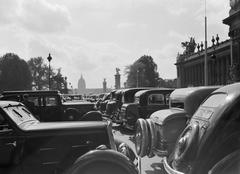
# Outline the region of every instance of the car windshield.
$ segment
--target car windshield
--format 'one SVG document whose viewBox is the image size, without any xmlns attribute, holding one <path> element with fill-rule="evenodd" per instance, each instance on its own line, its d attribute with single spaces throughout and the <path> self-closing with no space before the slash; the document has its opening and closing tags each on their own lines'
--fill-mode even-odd
<svg viewBox="0 0 240 174">
<path fill-rule="evenodd" d="M 38 122 L 38 120 L 32 115 L 30 111 L 23 106 L 21 105 L 9 105 L 5 107 L 4 106 L 4 110 L 15 123 L 19 126 L 28 122 Z"/>
</svg>

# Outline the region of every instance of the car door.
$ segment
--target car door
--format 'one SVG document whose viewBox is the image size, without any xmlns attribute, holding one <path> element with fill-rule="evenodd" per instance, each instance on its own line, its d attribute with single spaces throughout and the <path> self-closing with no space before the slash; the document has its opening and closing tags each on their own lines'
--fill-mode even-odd
<svg viewBox="0 0 240 174">
<path fill-rule="evenodd" d="M 0 112 L 0 173 L 5 173 L 3 174 L 11 173 L 15 174 L 20 173 L 19 169 L 18 164 L 20 164 L 20 156 L 21 154 L 19 153 L 22 146 L 21 147 L 21 142 L 22 142 L 20 138 L 17 138 L 16 132 L 14 130 L 10 125 L 8 121 L 4 118 L 2 114 Z"/>
<path fill-rule="evenodd" d="M 61 101 L 60 101 L 58 96 L 54 95 L 44 95 L 46 96 L 42 96 L 42 105 L 41 112 L 42 120 L 43 122 L 56 121 L 61 121 L 62 119 L 62 112 Z"/>
</svg>

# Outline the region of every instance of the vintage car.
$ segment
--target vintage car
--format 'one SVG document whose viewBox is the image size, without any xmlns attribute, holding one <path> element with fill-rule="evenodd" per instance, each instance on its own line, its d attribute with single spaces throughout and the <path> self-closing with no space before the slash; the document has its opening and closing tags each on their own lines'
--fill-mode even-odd
<svg viewBox="0 0 240 174">
<path fill-rule="evenodd" d="M 169 101 L 169 109 L 165 109 L 154 112 L 150 117 L 150 118 L 145 120 L 141 118 L 137 120 L 136 127 L 136 135 L 135 133 L 136 140 L 135 145 L 137 154 L 141 157 L 147 156 L 152 158 L 154 155 L 161 156 L 167 156 L 171 155 L 178 137 L 186 126 L 188 121 L 192 116 L 199 106 L 209 94 L 220 87 L 218 86 L 203 86 L 205 87 L 200 87 L 180 88 L 175 90 L 170 94 Z"/>
<path fill-rule="evenodd" d="M 95 105 L 97 110 L 99 110 L 101 113 L 105 113 L 106 111 L 106 106 L 108 102 L 110 99 L 110 93 L 105 93 L 103 97 L 98 100 Z"/>
<path fill-rule="evenodd" d="M 167 173 L 176 174 L 186 173 L 187 174 L 207 174 L 211 168 L 211 173 L 218 171 L 229 173 L 239 173 L 239 161 L 229 161 L 232 160 L 239 160 L 240 134 L 240 83 L 230 84 L 215 91 L 202 103 L 194 114 L 184 130 L 178 138 L 172 155 L 168 157 L 164 157 L 163 164 Z M 226 164 L 223 164 L 225 160 Z"/>
<path fill-rule="evenodd" d="M 106 109 L 106 115 L 108 115 L 111 119 L 112 117 L 113 122 L 115 122 L 119 123 L 119 116 L 121 108 L 124 103 L 132 103 L 134 101 L 134 97 L 135 93 L 141 90 L 145 90 L 147 88 L 129 88 L 125 89 L 120 89 L 115 91 L 112 96 L 110 100 L 107 104 Z"/>
<path fill-rule="evenodd" d="M 6 91 L 1 94 L 0 100 L 7 100 L 16 101 L 24 103 L 31 112 L 40 119 L 41 122 L 58 121 L 68 121 L 77 120 L 81 119 L 82 116 L 88 112 L 94 110 L 94 104 L 89 102 L 76 101 L 74 102 L 64 102 L 61 95 L 59 91 Z M 27 100 L 27 102 L 24 101 Z"/>
<path fill-rule="evenodd" d="M 39 122 L 24 105 L 18 102 L 10 101 L 0 101 L 0 174 L 73 174 L 80 173 L 85 174 L 89 173 L 94 174 L 105 174 L 116 173 L 137 174 L 138 171 L 134 162 L 135 158 L 133 151 L 125 144 L 119 141 L 114 141 L 111 126 L 111 122 L 107 121 L 86 121 L 50 122 Z"/>
<path fill-rule="evenodd" d="M 121 108 L 119 119 L 123 126 L 124 127 L 130 129 L 135 129 L 135 125 L 138 118 L 148 119 L 147 118 L 154 112 L 158 110 L 169 108 L 169 96 L 173 89 L 165 88 L 155 88 L 157 89 L 142 90 L 135 93 L 134 100 L 132 103 L 124 103 Z"/>
</svg>

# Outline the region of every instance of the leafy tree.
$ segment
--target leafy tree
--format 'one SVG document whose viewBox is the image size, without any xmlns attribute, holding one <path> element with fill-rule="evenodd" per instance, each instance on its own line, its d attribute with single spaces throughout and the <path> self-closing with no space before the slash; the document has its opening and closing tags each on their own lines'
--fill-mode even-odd
<svg viewBox="0 0 240 174">
<path fill-rule="evenodd" d="M 44 61 L 42 57 L 35 57 L 37 58 L 32 58 L 28 61 L 28 65 L 30 68 L 33 78 L 33 88 L 37 90 L 44 90 L 49 88 L 49 69 L 48 65 L 44 63 Z M 57 69 L 57 73 L 54 72 L 53 68 L 51 68 L 50 70 L 50 74 L 51 80 L 50 78 L 51 88 L 53 90 L 58 90 L 63 93 L 67 93 L 67 87 L 66 76 L 65 79 L 61 73 L 61 68 Z"/>
<path fill-rule="evenodd" d="M 58 68 L 57 71 L 58 71 L 57 74 L 52 77 L 52 89 L 58 90 L 62 93 L 67 93 L 68 89 L 67 91 L 67 78 L 62 76 L 64 75 L 61 74 L 61 68 Z"/>
<path fill-rule="evenodd" d="M 28 65 L 31 71 L 31 72 L 33 79 L 33 89 L 40 90 L 47 89 L 48 87 L 48 72 L 49 70 L 47 65 L 43 63 L 45 62 L 44 61 L 42 57 L 35 57 L 37 58 L 32 58 L 28 61 Z"/>
<path fill-rule="evenodd" d="M 29 69 L 28 65 L 25 60 L 19 58 L 19 56 L 13 53 L 8 53 L 1 57 L 0 58 L 0 89 L 1 91 L 6 90 L 27 90 L 31 89 L 32 78 L 31 73 Z"/>
<path fill-rule="evenodd" d="M 125 70 L 125 74 L 127 74 L 127 86 L 130 87 L 154 87 L 158 86 L 159 75 L 157 71 L 157 66 L 152 57 L 150 56 L 145 55 L 141 57 L 131 65 L 126 67 Z"/>
</svg>

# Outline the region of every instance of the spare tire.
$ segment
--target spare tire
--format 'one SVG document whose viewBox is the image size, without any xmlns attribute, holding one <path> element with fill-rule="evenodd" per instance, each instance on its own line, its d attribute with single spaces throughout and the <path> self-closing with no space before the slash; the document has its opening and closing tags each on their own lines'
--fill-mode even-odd
<svg viewBox="0 0 240 174">
<path fill-rule="evenodd" d="M 147 149 L 149 144 L 149 140 L 148 135 L 149 137 L 149 132 L 146 120 L 145 120 L 141 118 L 137 120 L 136 125 L 135 142 L 135 146 L 136 152 L 139 157 L 143 157 L 146 156 L 147 152 Z"/>
<path fill-rule="evenodd" d="M 112 150 L 93 150 L 78 158 L 71 168 L 70 168 L 66 174 L 118 174 L 137 174 L 138 172 L 136 167 L 132 162 L 131 160 L 130 160 L 122 154 L 116 151 Z"/>
<path fill-rule="evenodd" d="M 79 120 L 82 121 L 102 121 L 102 114 L 98 111 L 90 111 L 88 112 L 82 116 L 83 117 Z"/>
<path fill-rule="evenodd" d="M 147 151 L 147 155 L 150 159 L 151 158 L 154 156 L 153 151 L 156 147 L 157 146 L 157 142 L 156 138 L 157 136 L 155 130 L 155 128 L 156 130 L 155 125 L 152 120 L 148 119 L 146 119 L 147 124 L 149 132 L 149 146 Z"/>
</svg>

